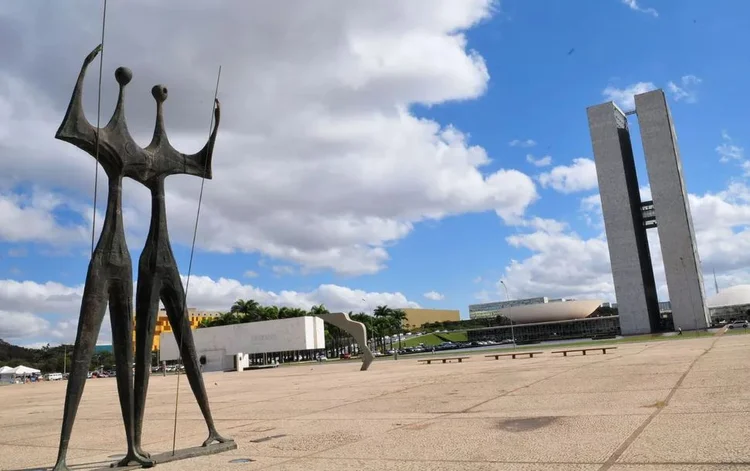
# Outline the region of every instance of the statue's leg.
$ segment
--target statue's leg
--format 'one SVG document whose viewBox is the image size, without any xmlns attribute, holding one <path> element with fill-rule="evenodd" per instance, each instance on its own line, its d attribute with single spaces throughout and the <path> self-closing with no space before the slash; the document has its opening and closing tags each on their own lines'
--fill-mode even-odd
<svg viewBox="0 0 750 471">
<path fill-rule="evenodd" d="M 134 401 L 132 368 L 133 358 L 132 331 L 133 324 L 132 313 L 132 300 L 133 290 L 131 269 L 128 267 L 121 272 L 119 278 L 110 282 L 110 316 L 112 328 L 112 339 L 116 365 L 116 377 L 119 399 L 125 428 L 127 443 L 127 454 L 118 464 L 118 466 L 126 466 L 134 461 L 145 467 L 150 467 L 154 465 L 153 461 L 137 453 L 134 447 Z"/>
<path fill-rule="evenodd" d="M 158 278 L 146 269 L 140 269 L 138 278 L 136 296 L 136 343 L 135 366 L 134 405 L 134 448 L 137 453 L 148 458 L 150 455 L 142 450 L 141 443 L 143 422 L 151 365 L 151 356 L 155 327 L 158 317 L 160 284 Z"/>
<path fill-rule="evenodd" d="M 221 436 L 217 431 L 212 417 L 203 379 L 199 366 L 185 301 L 183 288 L 175 263 L 175 268 L 162 285 L 162 299 L 179 348 L 188 381 L 206 422 L 209 433 L 208 438 L 204 441 L 203 446 L 207 446 L 214 442 L 224 443 L 231 440 Z"/>
<path fill-rule="evenodd" d="M 62 426 L 58 456 L 54 471 L 63 471 L 69 469 L 66 464 L 66 455 L 73 426 L 84 388 L 91 360 L 107 305 L 107 292 L 108 286 L 106 274 L 102 273 L 96 258 L 90 262 L 85 284 L 71 366 L 67 384 Z"/>
</svg>

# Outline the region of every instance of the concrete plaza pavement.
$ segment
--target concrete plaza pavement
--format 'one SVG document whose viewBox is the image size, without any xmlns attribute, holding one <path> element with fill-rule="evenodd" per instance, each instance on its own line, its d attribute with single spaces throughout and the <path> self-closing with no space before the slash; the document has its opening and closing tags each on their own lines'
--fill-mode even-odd
<svg viewBox="0 0 750 471">
<path fill-rule="evenodd" d="M 369 372 L 360 372 L 358 361 L 311 364 L 239 373 L 208 373 L 205 378 L 219 432 L 236 440 L 239 449 L 230 452 L 157 465 L 161 470 L 418 470 L 423 471 L 482 470 L 558 471 L 750 470 L 750 334 L 692 338 L 646 343 L 622 343 L 611 353 L 564 357 L 547 352 L 535 359 L 487 359 L 480 353 L 461 363 L 423 365 L 408 357 L 375 362 Z M 46 470 L 55 462 L 66 382 L 0 386 L 0 470 Z M 125 442 L 114 379 L 88 380 L 71 441 L 69 463 L 73 469 L 95 469 L 107 465 L 124 452 Z M 143 447 L 152 454 L 171 450 L 177 376 L 151 377 Z M 205 425 L 184 377 L 180 379 L 177 431 L 177 449 L 199 445 L 206 437 Z M 253 460 L 237 465 L 229 461 L 243 458 Z"/>
</svg>

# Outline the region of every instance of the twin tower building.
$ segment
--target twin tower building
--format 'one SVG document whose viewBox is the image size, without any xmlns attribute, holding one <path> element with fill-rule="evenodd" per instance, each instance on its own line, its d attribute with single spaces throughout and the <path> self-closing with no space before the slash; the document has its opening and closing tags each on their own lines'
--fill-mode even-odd
<svg viewBox="0 0 750 471">
<path fill-rule="evenodd" d="M 594 156 L 622 333 L 626 335 L 654 332 L 660 329 L 660 313 L 653 268 L 646 231 L 654 227 L 658 231 L 675 329 L 689 330 L 706 328 L 711 322 L 706 306 L 704 287 L 692 220 L 675 131 L 665 95 L 661 89 L 635 95 L 635 110 L 624 112 L 611 102 L 590 107 L 587 111 Z M 652 201 L 641 201 L 628 121 L 628 115 L 635 115 L 638 120 L 651 192 Z"/>
</svg>

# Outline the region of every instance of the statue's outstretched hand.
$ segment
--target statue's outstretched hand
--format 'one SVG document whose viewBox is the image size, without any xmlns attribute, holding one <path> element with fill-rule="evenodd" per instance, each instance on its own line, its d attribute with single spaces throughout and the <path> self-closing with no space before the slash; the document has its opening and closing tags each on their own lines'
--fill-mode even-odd
<svg viewBox="0 0 750 471">
<path fill-rule="evenodd" d="M 84 65 L 89 65 L 102 50 L 102 44 L 100 44 L 90 53 L 89 53 L 84 62 Z"/>
<path fill-rule="evenodd" d="M 218 99 L 215 99 L 215 106 L 214 113 L 215 123 L 217 127 L 220 120 L 220 103 Z"/>
</svg>

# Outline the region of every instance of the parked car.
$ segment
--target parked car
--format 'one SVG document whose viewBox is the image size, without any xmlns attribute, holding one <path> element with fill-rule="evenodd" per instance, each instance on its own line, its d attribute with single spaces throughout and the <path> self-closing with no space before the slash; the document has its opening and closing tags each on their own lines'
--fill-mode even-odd
<svg viewBox="0 0 750 471">
<path fill-rule="evenodd" d="M 750 327 L 750 323 L 746 320 L 738 320 L 740 321 L 735 321 L 730 324 L 727 326 L 729 329 L 740 328 L 746 328 Z"/>
</svg>

